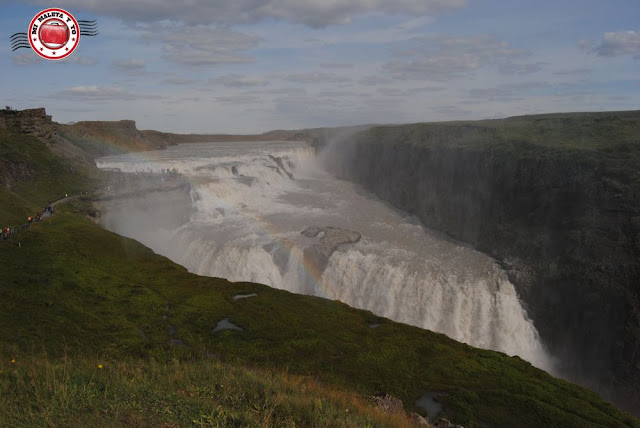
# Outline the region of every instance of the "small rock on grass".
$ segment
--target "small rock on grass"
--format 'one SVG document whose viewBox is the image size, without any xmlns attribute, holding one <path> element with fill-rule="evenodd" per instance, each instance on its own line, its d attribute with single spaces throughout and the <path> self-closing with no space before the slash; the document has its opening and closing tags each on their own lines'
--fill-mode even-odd
<svg viewBox="0 0 640 428">
<path fill-rule="evenodd" d="M 372 397 L 374 402 L 386 412 L 390 413 L 394 413 L 403 412 L 404 410 L 402 401 L 390 395 L 383 393 L 379 393 Z"/>
<path fill-rule="evenodd" d="M 417 426 L 422 427 L 430 427 L 428 420 L 424 417 L 416 413 L 412 412 L 410 416 L 411 421 Z"/>
</svg>

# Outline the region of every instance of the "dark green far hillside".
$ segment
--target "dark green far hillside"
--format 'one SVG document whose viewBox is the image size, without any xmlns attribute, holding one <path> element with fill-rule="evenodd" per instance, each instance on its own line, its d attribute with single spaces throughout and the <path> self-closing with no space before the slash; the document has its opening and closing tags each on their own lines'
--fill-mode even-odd
<svg viewBox="0 0 640 428">
<path fill-rule="evenodd" d="M 58 207 L 55 215 L 8 241 L 0 241 L 0 426 L 410 426 L 405 418 L 386 415 L 375 409 L 367 397 L 382 391 L 402 399 L 408 409 L 426 392 L 439 394 L 444 417 L 467 427 L 640 427 L 640 422 L 601 399 L 596 393 L 549 375 L 517 357 L 476 349 L 435 333 L 386 320 L 338 302 L 294 294 L 251 283 L 231 283 L 223 279 L 196 276 L 136 242 L 104 230 L 85 216 L 92 209 L 91 194 Z M 1 161 L 13 166 L 10 186 L 2 185 L 0 222 L 20 221 L 25 214 L 66 192 L 94 189 L 100 183 L 65 160 L 52 156 L 46 145 L 33 137 L 3 132 Z M 214 331 L 224 319 L 241 329 Z"/>
</svg>

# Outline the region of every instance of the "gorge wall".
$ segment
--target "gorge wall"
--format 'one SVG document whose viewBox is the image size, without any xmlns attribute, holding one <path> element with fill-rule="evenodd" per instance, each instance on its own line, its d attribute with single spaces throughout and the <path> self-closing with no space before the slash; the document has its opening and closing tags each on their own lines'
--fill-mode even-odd
<svg viewBox="0 0 640 428">
<path fill-rule="evenodd" d="M 608 398 L 637 414 L 640 407 L 640 258 L 640 112 L 545 115 L 491 121 L 443 123 L 379 127 L 325 144 L 322 154 L 328 167 L 341 177 L 358 182 L 384 200 L 419 217 L 424 224 L 467 242 L 498 259 L 506 268 L 544 342 L 559 360 L 559 374 L 595 388 Z"/>
</svg>

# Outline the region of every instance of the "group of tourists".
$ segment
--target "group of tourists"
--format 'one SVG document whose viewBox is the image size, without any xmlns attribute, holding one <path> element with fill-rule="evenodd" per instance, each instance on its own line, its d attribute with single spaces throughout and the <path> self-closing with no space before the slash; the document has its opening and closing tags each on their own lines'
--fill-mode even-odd
<svg viewBox="0 0 640 428">
<path fill-rule="evenodd" d="M 6 227 L 1 230 L 0 236 L 0 240 L 4 240 L 9 238 L 9 236 L 16 232 L 15 231 L 13 226 L 9 227 Z"/>
<path fill-rule="evenodd" d="M 38 222 L 42 220 L 42 216 L 41 214 L 37 214 L 34 216 L 29 216 L 27 219 L 27 223 L 30 225 L 35 222 Z"/>
<path fill-rule="evenodd" d="M 32 226 L 34 223 L 38 223 L 44 219 L 44 214 L 48 213 L 49 216 L 53 215 L 54 211 L 52 205 L 48 205 L 44 208 L 43 213 L 37 213 L 33 216 L 27 217 L 27 222 L 22 225 L 19 229 L 9 226 L 0 229 L 0 240 L 7 240 L 10 236 L 15 234 L 19 231 L 25 230 Z"/>
</svg>

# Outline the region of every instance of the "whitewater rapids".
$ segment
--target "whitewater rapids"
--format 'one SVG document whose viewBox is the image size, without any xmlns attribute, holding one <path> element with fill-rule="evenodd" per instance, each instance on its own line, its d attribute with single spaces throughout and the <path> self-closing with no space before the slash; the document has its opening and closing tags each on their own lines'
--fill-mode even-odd
<svg viewBox="0 0 640 428">
<path fill-rule="evenodd" d="M 189 181 L 190 190 L 187 196 L 157 192 L 130 199 L 115 199 L 106 203 L 102 223 L 110 230 L 139 241 L 197 274 L 262 283 L 281 289 L 335 299 L 397 321 L 443 333 L 457 340 L 477 347 L 496 350 L 519 356 L 540 368 L 552 371 L 552 362 L 505 272 L 490 257 L 423 227 L 417 220 L 379 200 L 357 185 L 337 179 L 324 171 L 312 147 L 300 142 L 234 142 L 183 144 L 161 151 L 104 157 L 96 161 L 98 167 L 130 172 L 156 173 L 164 182 L 167 170 L 177 171 Z M 327 247 L 322 245 L 325 228 L 316 237 L 301 233 L 309 227 L 328 227 L 357 235 L 360 239 Z M 314 250 L 323 261 L 313 263 L 308 256 Z"/>
</svg>

